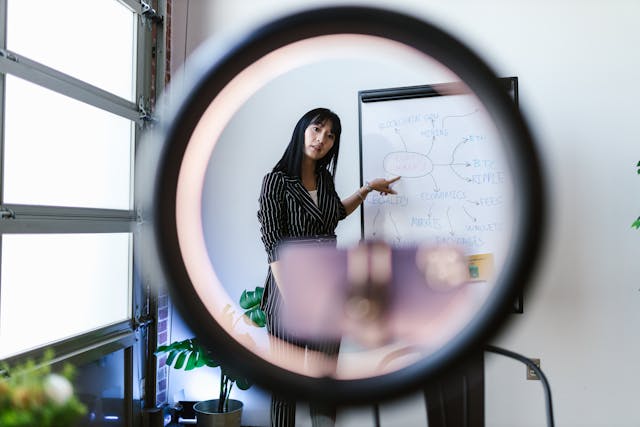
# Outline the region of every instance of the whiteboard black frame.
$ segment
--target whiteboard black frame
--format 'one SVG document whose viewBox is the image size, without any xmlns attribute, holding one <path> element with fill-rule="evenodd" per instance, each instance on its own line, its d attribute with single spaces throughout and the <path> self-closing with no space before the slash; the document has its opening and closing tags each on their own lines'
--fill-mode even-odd
<svg viewBox="0 0 640 427">
<path fill-rule="evenodd" d="M 362 104 L 366 103 L 405 100 L 419 98 L 423 98 L 461 94 L 466 92 L 460 91 L 460 82 L 443 83 L 390 88 L 363 90 L 358 92 L 358 100 L 359 152 L 360 182 L 360 187 L 364 186 L 363 165 L 362 117 Z M 519 110 L 518 77 L 516 76 L 498 78 L 499 85 L 503 87 L 513 100 L 517 110 Z M 524 313 L 523 300 L 523 294 L 521 291 L 513 304 L 513 312 L 520 314 Z M 362 203 L 360 213 L 361 239 L 364 240 L 365 232 L 364 228 L 365 223 L 364 211 L 365 207 Z"/>
</svg>

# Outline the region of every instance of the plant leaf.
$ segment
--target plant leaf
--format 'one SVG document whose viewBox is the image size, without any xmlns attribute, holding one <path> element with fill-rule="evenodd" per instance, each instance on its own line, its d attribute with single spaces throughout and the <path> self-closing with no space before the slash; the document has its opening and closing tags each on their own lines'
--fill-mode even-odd
<svg viewBox="0 0 640 427">
<path fill-rule="evenodd" d="M 238 373 L 231 369 L 226 367 L 222 367 L 221 370 L 223 376 L 233 383 L 237 385 L 239 389 L 245 390 L 251 387 L 252 383 L 248 379 L 241 376 Z"/>
<path fill-rule="evenodd" d="M 264 292 L 264 288 L 258 286 L 252 291 L 245 290 L 241 295 L 239 302 L 239 305 L 245 310 L 244 315 L 252 322 L 254 326 L 260 327 L 264 327 L 266 322 L 266 317 L 260 306 Z"/>
<path fill-rule="evenodd" d="M 258 307 L 254 307 L 249 310 L 245 311 L 245 314 L 250 321 L 257 327 L 264 327 L 266 323 L 266 316 L 264 312 Z"/>
<path fill-rule="evenodd" d="M 183 365 L 184 366 L 186 358 L 187 358 L 187 353 L 183 351 L 179 353 L 176 361 L 174 365 L 174 368 L 177 369 L 182 369 Z"/>
<path fill-rule="evenodd" d="M 166 362 L 167 365 L 170 366 L 174 363 L 173 362 L 176 357 L 180 352 L 177 350 L 171 350 L 171 351 L 168 356 Z"/>
<path fill-rule="evenodd" d="M 253 291 L 249 291 L 245 290 L 241 295 L 239 302 L 240 307 L 246 310 L 251 309 L 255 307 L 260 305 L 264 291 L 264 287 L 256 287 Z"/>
<path fill-rule="evenodd" d="M 251 387 L 252 383 L 245 378 L 239 377 L 236 373 L 221 365 L 215 356 L 213 352 L 201 344 L 197 338 L 191 338 L 185 340 L 173 342 L 171 344 L 158 346 L 155 352 L 156 356 L 163 353 L 168 353 L 166 364 L 176 369 L 183 369 L 187 371 L 206 366 L 214 368 L 220 367 L 221 371 L 221 380 L 222 384 L 226 384 L 224 389 L 230 390 L 231 384 L 237 384 L 239 389 L 245 390 Z M 252 293 L 251 298 L 256 303 L 254 307 L 249 310 L 255 313 L 250 317 L 259 325 L 264 323 L 264 313 L 259 307 L 260 301 L 262 294 L 262 288 L 257 289 L 257 293 Z M 225 315 L 233 316 L 230 305 L 224 311 Z"/>
<path fill-rule="evenodd" d="M 200 352 L 197 352 L 198 356 L 196 362 L 196 366 L 194 367 L 199 368 L 205 366 L 206 366 L 206 361 L 205 359 Z"/>
<path fill-rule="evenodd" d="M 640 229 L 640 217 L 639 217 L 633 222 L 632 227 L 633 228 Z"/>
<path fill-rule="evenodd" d="M 217 367 L 221 366 L 219 361 L 213 356 L 212 352 L 202 349 L 201 357 L 203 357 L 206 366 L 211 367 Z"/>
<path fill-rule="evenodd" d="M 200 354 L 196 351 L 192 351 L 189 355 L 185 368 L 186 372 L 192 370 L 197 367 L 198 354 Z"/>
<path fill-rule="evenodd" d="M 209 367 L 215 368 L 220 366 L 219 362 L 216 361 L 212 359 L 208 359 L 205 361 L 205 365 Z"/>
<path fill-rule="evenodd" d="M 244 378 L 237 378 L 235 381 L 236 384 L 238 388 L 242 390 L 246 390 L 250 388 L 252 385 L 252 384 L 248 379 Z"/>
<path fill-rule="evenodd" d="M 170 346 L 168 345 L 162 345 L 158 347 L 154 353 L 155 354 L 157 355 L 161 353 L 167 352 L 170 348 Z"/>
</svg>

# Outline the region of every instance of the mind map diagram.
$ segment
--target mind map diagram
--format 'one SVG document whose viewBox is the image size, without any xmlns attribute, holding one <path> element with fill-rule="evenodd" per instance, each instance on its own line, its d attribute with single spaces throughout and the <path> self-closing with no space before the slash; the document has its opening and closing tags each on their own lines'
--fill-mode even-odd
<svg viewBox="0 0 640 427">
<path fill-rule="evenodd" d="M 415 102 L 401 110 L 375 105 L 363 111 L 361 117 L 363 168 L 364 178 L 383 175 L 387 177 L 402 176 L 394 188 L 399 194 L 383 196 L 373 192 L 366 200 L 363 212 L 364 216 L 365 237 L 384 239 L 396 245 L 409 244 L 425 241 L 452 244 L 464 247 L 468 253 L 493 252 L 508 231 L 511 183 L 503 153 L 494 129 L 485 112 L 466 98 L 447 99 L 440 97 L 432 102 Z"/>
</svg>

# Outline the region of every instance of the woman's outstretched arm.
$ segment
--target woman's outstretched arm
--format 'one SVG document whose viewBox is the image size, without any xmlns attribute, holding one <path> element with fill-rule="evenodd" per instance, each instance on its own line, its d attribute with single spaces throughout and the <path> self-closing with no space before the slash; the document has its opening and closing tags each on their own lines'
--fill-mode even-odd
<svg viewBox="0 0 640 427">
<path fill-rule="evenodd" d="M 372 191 L 378 191 L 383 195 L 392 194 L 396 194 L 398 193 L 389 186 L 401 178 L 399 176 L 390 179 L 378 178 L 366 183 L 363 187 L 359 188 L 356 192 L 342 200 L 342 203 L 345 208 L 347 215 L 351 214 L 358 206 L 363 203 L 367 196 Z"/>
</svg>

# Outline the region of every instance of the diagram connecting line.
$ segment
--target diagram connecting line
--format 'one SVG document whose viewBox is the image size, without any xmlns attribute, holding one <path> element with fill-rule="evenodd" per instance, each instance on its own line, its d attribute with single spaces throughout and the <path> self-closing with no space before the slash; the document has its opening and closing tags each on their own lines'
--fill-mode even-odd
<svg viewBox="0 0 640 427">
<path fill-rule="evenodd" d="M 441 126 L 444 130 L 444 121 L 450 118 L 461 118 L 469 116 L 474 114 L 478 112 L 480 110 L 476 109 L 472 111 L 472 112 L 460 115 L 452 115 L 443 117 L 441 124 Z"/>
<path fill-rule="evenodd" d="M 395 128 L 395 131 L 398 136 L 400 139 L 404 147 L 404 150 L 407 151 L 408 151 L 408 149 L 405 141 L 400 132 L 399 128 Z"/>
<path fill-rule="evenodd" d="M 435 119 L 430 119 L 432 126 L 432 135 L 431 140 L 431 144 L 428 151 L 427 152 L 426 156 L 429 157 L 430 154 L 434 147 L 436 138 L 435 133 Z"/>
<path fill-rule="evenodd" d="M 449 226 L 450 230 L 450 234 L 451 236 L 455 235 L 452 224 L 450 216 L 450 213 L 451 207 L 449 206 L 448 205 L 446 213 L 447 219 Z"/>
<path fill-rule="evenodd" d="M 473 220 L 473 222 L 477 222 L 477 218 L 472 215 L 467 211 L 466 207 L 463 206 L 462 208 L 465 213 L 466 213 L 468 217 L 469 215 L 469 218 Z"/>
<path fill-rule="evenodd" d="M 436 181 L 435 176 L 434 178 L 433 174 L 429 174 L 429 175 L 433 182 L 434 186 L 434 192 L 439 192 L 440 190 Z"/>
</svg>

